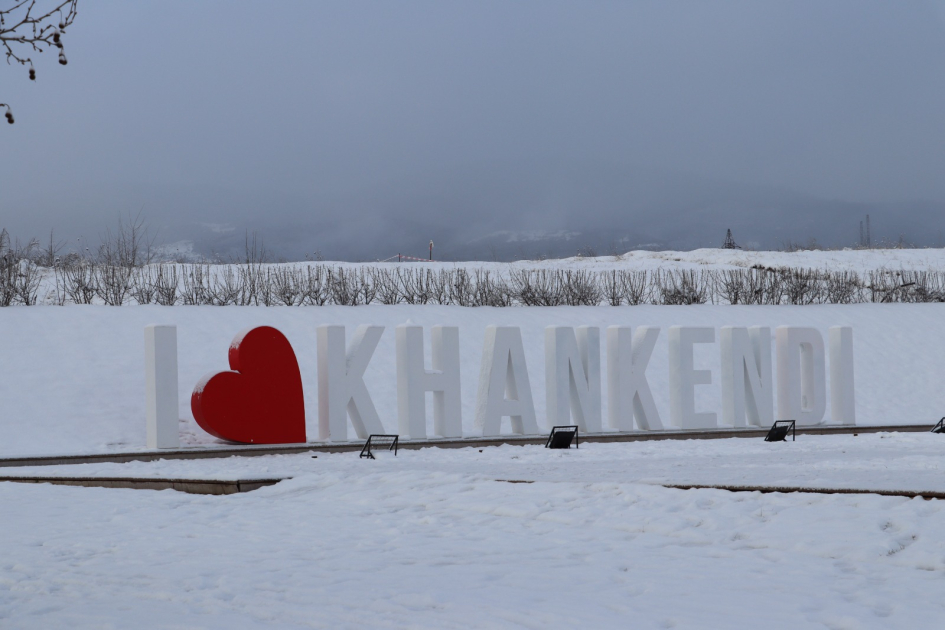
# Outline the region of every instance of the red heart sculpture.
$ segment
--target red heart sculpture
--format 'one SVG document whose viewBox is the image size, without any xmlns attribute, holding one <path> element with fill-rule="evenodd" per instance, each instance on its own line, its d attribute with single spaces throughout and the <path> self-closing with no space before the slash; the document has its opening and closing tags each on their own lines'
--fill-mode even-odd
<svg viewBox="0 0 945 630">
<path fill-rule="evenodd" d="M 290 343 L 282 333 L 274 328 L 265 326 L 243 331 L 234 338 L 229 350 L 229 363 L 231 370 L 208 375 L 196 386 L 192 395 L 191 405 L 194 417 L 200 427 L 215 437 L 236 442 L 258 444 L 296 443 L 306 441 L 305 418 L 302 382 L 296 357 Z"/>
</svg>

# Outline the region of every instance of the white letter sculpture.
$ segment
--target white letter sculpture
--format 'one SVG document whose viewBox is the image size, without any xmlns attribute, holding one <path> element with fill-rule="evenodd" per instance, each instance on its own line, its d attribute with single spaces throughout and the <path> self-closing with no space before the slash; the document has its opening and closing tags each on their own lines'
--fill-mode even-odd
<svg viewBox="0 0 945 630">
<path fill-rule="evenodd" d="M 513 432 L 521 434 L 536 434 L 538 430 L 520 330 L 518 327 L 487 326 L 485 334 L 484 347 L 480 372 L 475 423 L 484 436 L 500 434 L 502 417 L 510 416 Z"/>
<path fill-rule="evenodd" d="M 851 327 L 831 327 L 828 332 L 829 338 L 829 352 L 831 413 L 832 421 L 840 424 L 855 425 L 854 367 L 853 356 L 853 332 Z"/>
<path fill-rule="evenodd" d="M 720 329 L 721 350 L 722 422 L 736 427 L 755 426 L 769 426 L 774 422 L 773 390 L 770 327 L 743 328 L 726 326 Z"/>
<path fill-rule="evenodd" d="M 147 448 L 179 448 L 179 426 L 178 371 L 176 325 L 147 325 L 145 329 L 145 360 L 146 406 Z"/>
<path fill-rule="evenodd" d="M 345 326 L 324 325 L 317 328 L 317 346 L 319 438 L 337 441 L 347 440 L 347 421 L 349 417 L 359 439 L 365 439 L 371 434 L 385 433 L 363 378 L 365 371 L 384 330 L 382 326 L 361 326 L 356 330 L 350 346 L 345 350 Z"/>
<path fill-rule="evenodd" d="M 545 359 L 547 416 L 548 428 L 557 425 L 570 425 L 572 413 L 576 424 L 584 432 L 598 432 L 602 431 L 601 408 L 600 340 L 599 328 L 584 326 L 577 328 L 577 336 L 573 327 L 550 326 L 545 328 Z"/>
<path fill-rule="evenodd" d="M 400 433 L 414 439 L 426 438 L 426 392 L 433 391 L 434 413 L 434 433 L 441 437 L 462 437 L 460 382 L 459 339 L 458 327 L 434 326 L 431 331 L 433 371 L 425 370 L 422 326 L 398 325 L 396 329 L 398 420 Z"/>
<path fill-rule="evenodd" d="M 629 431 L 633 429 L 634 418 L 638 428 L 645 430 L 662 430 L 663 426 L 648 383 L 645 372 L 660 331 L 659 327 L 638 327 L 632 336 L 632 328 L 624 326 L 609 326 L 606 332 L 607 351 L 608 405 L 608 421 L 611 428 L 620 431 Z"/>
<path fill-rule="evenodd" d="M 717 427 L 717 417 L 715 412 L 695 412 L 695 385 L 711 385 L 711 370 L 694 370 L 693 346 L 697 343 L 715 343 L 715 329 L 707 327 L 688 327 L 672 326 L 668 330 L 669 352 L 670 418 L 673 425 L 682 429 L 704 429 Z"/>
<path fill-rule="evenodd" d="M 798 426 L 818 424 L 822 422 L 826 408 L 825 358 L 823 338 L 817 329 L 796 327 L 780 327 L 776 328 L 778 396 L 778 420 L 795 420 Z"/>
</svg>

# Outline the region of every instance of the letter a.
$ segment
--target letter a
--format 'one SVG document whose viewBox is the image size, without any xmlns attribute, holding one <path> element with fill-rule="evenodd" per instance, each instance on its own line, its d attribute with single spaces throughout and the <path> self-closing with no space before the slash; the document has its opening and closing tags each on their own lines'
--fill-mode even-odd
<svg viewBox="0 0 945 630">
<path fill-rule="evenodd" d="M 520 434 L 537 434 L 538 430 L 520 330 L 518 327 L 487 326 L 486 330 L 477 399 L 476 424 L 484 436 L 500 434 L 502 417 L 510 416 L 513 432 Z"/>
</svg>

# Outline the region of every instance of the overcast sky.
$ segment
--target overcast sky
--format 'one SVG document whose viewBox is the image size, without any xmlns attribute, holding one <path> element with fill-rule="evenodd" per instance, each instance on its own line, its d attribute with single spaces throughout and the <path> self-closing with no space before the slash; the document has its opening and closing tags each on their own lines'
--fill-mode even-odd
<svg viewBox="0 0 945 630">
<path fill-rule="evenodd" d="M 59 67 L 52 52 L 38 57 L 35 84 L 16 66 L 0 66 L 0 101 L 12 104 L 17 124 L 0 126 L 0 224 L 23 237 L 56 228 L 62 235 L 94 237 L 121 212 L 142 212 L 167 240 L 190 239 L 202 249 L 253 228 L 292 257 L 318 249 L 339 257 L 378 258 L 403 250 L 422 251 L 433 236 L 456 245 L 564 231 L 608 230 L 616 220 L 672 242 L 672 221 L 656 226 L 653 211 L 710 214 L 730 197 L 752 198 L 790 213 L 794 203 L 914 204 L 937 211 L 945 199 L 945 3 L 937 0 L 513 1 L 183 1 L 80 0 L 79 15 L 65 38 L 69 66 Z"/>
</svg>

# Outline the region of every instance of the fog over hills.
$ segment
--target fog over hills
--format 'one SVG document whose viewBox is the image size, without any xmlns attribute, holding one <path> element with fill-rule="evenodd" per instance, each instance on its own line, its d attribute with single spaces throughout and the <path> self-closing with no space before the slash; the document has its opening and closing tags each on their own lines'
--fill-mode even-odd
<svg viewBox="0 0 945 630">
<path fill-rule="evenodd" d="M 128 192 L 128 197 L 149 198 L 148 202 L 123 214 L 127 217 L 140 211 L 165 256 L 188 259 L 229 259 L 243 254 L 247 237 L 255 234 L 273 257 L 286 260 L 325 259 L 361 261 L 382 260 L 398 254 L 427 258 L 429 241 L 434 240 L 436 260 L 512 260 L 622 253 L 636 249 L 686 250 L 720 246 L 729 228 L 740 246 L 753 249 L 782 249 L 793 246 L 849 247 L 859 245 L 860 223 L 870 214 L 872 244 L 945 247 L 945 203 L 929 201 L 870 203 L 828 199 L 767 187 L 716 181 L 644 168 L 621 169 L 605 164 L 503 164 L 392 182 L 344 196 L 301 199 L 276 193 L 263 195 L 208 194 L 204 191 L 159 189 Z M 106 228 L 114 228 L 117 215 L 98 214 L 95 225 L 67 218 L 55 226 L 57 238 L 67 240 L 67 250 L 95 243 Z M 38 226 L 7 223 L 16 236 L 47 236 Z M 17 227 L 34 228 L 29 234 Z"/>
<path fill-rule="evenodd" d="M 164 242 L 192 241 L 195 254 L 231 256 L 242 253 L 246 235 L 255 231 L 274 255 L 291 260 L 321 257 L 343 260 L 380 260 L 399 254 L 426 258 L 430 239 L 435 242 L 434 258 L 445 260 L 508 260 L 572 256 L 579 253 L 602 255 L 640 249 L 684 250 L 720 246 L 729 227 L 740 245 L 754 249 L 780 249 L 793 245 L 835 247 L 858 245 L 860 224 L 869 213 L 873 244 L 903 243 L 923 247 L 945 247 L 945 204 L 936 202 L 857 203 L 826 199 L 765 187 L 710 181 L 705 179 L 638 168 L 626 171 L 604 165 L 505 165 L 411 182 L 403 181 L 360 193 L 356 200 L 323 199 L 309 207 L 287 199 L 278 216 L 263 222 L 254 219 L 254 201 L 247 198 L 239 208 L 201 223 L 185 221 L 161 229 Z"/>
<path fill-rule="evenodd" d="M 16 111 L 16 125 L 0 124 L 0 225 L 22 239 L 48 236 L 50 228 L 73 249 L 94 248 L 101 233 L 123 216 L 144 215 L 171 255 L 226 258 L 242 252 L 247 233 L 256 232 L 276 257 L 375 260 L 403 254 L 424 258 L 433 239 L 435 258 L 504 260 L 635 249 L 718 247 L 730 227 L 737 242 L 752 248 L 778 248 L 792 242 L 837 247 L 857 244 L 860 221 L 870 214 L 873 242 L 905 240 L 908 244 L 945 247 L 945 0 L 839 0 L 599 1 L 547 0 L 444 2 L 437 0 L 286 0 L 276 3 L 224 0 L 141 2 L 87 1 L 67 35 L 68 66 L 38 56 L 35 82 L 18 65 L 0 67 L 0 99 Z"/>
</svg>

